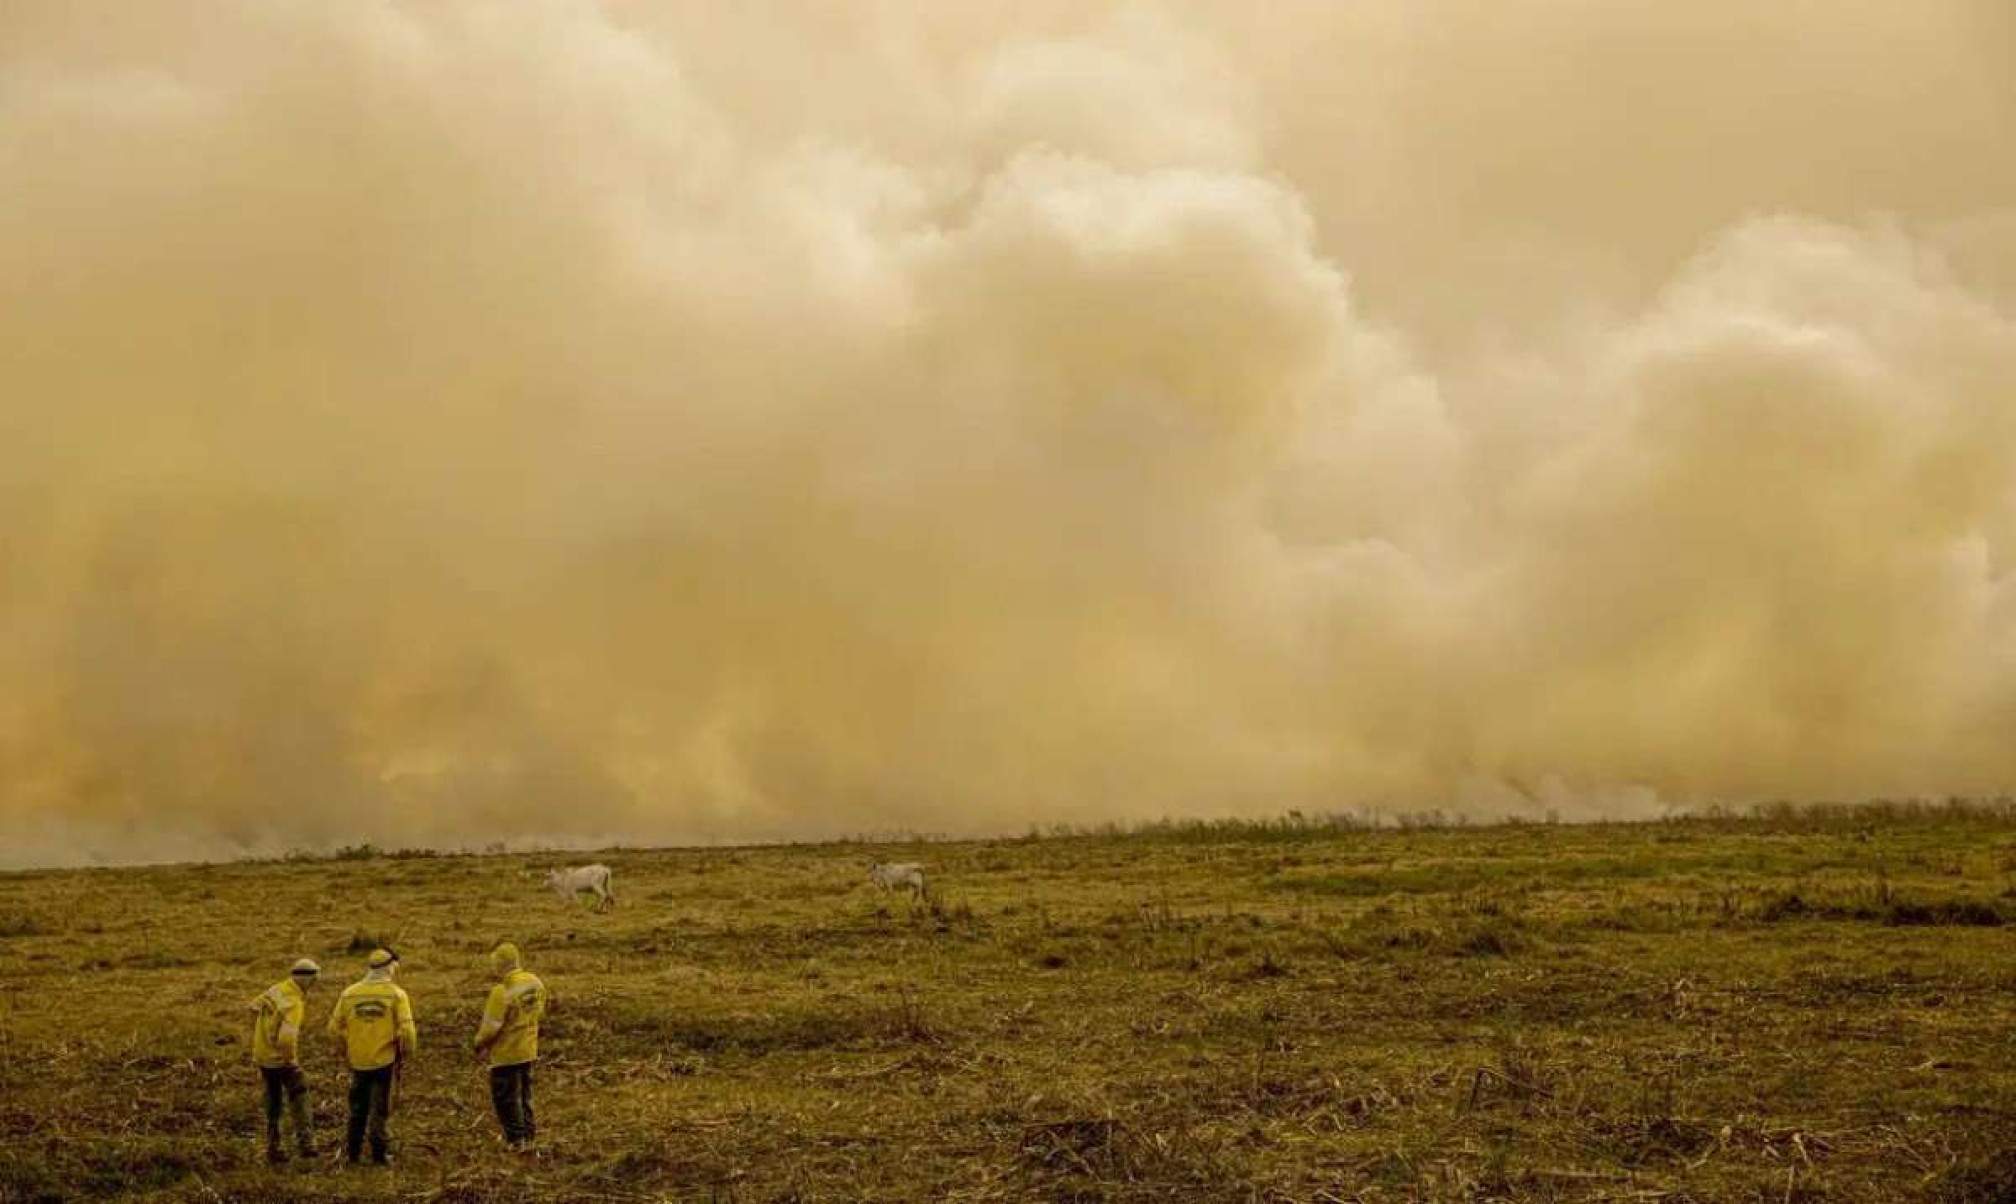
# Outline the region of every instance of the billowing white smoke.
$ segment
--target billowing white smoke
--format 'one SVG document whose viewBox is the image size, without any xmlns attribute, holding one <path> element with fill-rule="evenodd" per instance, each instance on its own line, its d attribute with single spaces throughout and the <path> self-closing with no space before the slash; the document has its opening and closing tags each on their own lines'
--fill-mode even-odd
<svg viewBox="0 0 2016 1204">
<path fill-rule="evenodd" d="M 1635 814 L 1674 800 L 2005 790 L 2016 770 L 2016 35 L 2002 0 L 1737 3 L 1012 4 L 676 5 L 15 0 L 0 12 L 0 862 L 196 855 L 346 842 L 769 838 L 900 827 L 983 832 L 1047 821 L 1374 805 Z"/>
</svg>

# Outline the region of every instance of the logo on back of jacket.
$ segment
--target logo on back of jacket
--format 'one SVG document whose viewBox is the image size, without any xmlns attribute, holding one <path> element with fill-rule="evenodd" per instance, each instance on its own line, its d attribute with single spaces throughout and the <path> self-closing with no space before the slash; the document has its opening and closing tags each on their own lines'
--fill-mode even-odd
<svg viewBox="0 0 2016 1204">
<path fill-rule="evenodd" d="M 377 1001 L 363 1001 L 355 1005 L 354 1011 L 356 1016 L 361 1019 L 382 1019 L 388 1014 L 388 1007 L 385 1003 Z"/>
</svg>

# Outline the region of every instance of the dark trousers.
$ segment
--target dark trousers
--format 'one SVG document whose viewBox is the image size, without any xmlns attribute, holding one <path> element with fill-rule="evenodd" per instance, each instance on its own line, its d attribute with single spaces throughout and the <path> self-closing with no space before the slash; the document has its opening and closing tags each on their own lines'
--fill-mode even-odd
<svg viewBox="0 0 2016 1204">
<path fill-rule="evenodd" d="M 358 1160 L 368 1131 L 372 1160 L 379 1162 L 386 1161 L 388 1153 L 388 1124 L 395 1067 L 387 1066 L 372 1070 L 353 1070 L 348 1097 L 348 1123 L 345 1148 L 346 1159 L 353 1162 Z"/>
<path fill-rule="evenodd" d="M 298 1066 L 260 1068 L 264 1089 L 264 1108 L 268 1149 L 277 1152 L 281 1143 L 281 1118 L 283 1099 L 292 1120 L 298 1147 L 306 1155 L 312 1148 L 311 1123 L 306 1101 L 307 1086 L 304 1074 Z"/>
<path fill-rule="evenodd" d="M 533 1104 L 533 1063 L 527 1062 L 514 1065 L 494 1067 L 490 1069 L 490 1086 L 492 1101 L 507 1143 L 516 1146 L 530 1141 L 537 1135 Z"/>
</svg>

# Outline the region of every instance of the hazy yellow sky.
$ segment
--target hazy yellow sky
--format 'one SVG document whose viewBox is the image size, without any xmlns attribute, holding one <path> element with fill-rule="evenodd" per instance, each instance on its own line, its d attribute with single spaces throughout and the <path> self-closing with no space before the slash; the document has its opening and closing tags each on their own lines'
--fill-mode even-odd
<svg viewBox="0 0 2016 1204">
<path fill-rule="evenodd" d="M 1269 0 L 768 3 L 7 0 L 0 33 L 0 863 L 217 855 L 339 843 L 749 839 L 880 830 L 994 831 L 1053 821 L 1383 806 L 1643 815 L 1670 801 L 2016 790 L 2016 7 L 2003 0 Z"/>
</svg>

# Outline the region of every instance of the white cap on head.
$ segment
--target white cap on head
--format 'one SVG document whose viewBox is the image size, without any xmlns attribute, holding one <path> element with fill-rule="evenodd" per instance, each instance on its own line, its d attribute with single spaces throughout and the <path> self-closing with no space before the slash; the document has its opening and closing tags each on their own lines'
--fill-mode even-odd
<svg viewBox="0 0 2016 1204">
<path fill-rule="evenodd" d="M 319 975 L 321 968 L 314 960 L 306 958 L 302 958 L 293 964 L 290 973 L 297 976 L 310 976 Z"/>
</svg>

